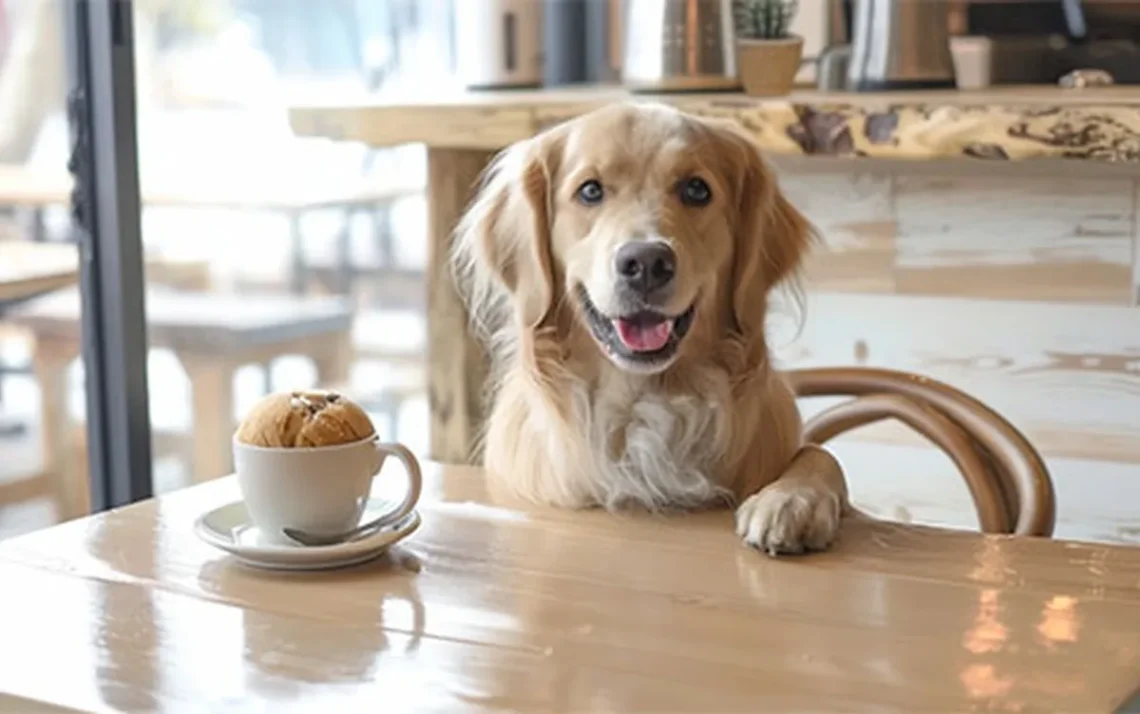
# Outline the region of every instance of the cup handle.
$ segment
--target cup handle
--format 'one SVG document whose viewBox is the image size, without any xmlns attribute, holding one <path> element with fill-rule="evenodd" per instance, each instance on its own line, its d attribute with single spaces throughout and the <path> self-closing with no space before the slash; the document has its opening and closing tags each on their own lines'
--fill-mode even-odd
<svg viewBox="0 0 1140 714">
<path fill-rule="evenodd" d="M 413 453 L 401 444 L 389 443 L 375 443 L 376 451 L 394 456 L 400 460 L 404 466 L 408 481 L 408 489 L 402 502 L 392 511 L 377 519 L 387 523 L 393 523 L 399 521 L 412 512 L 421 497 L 422 487 L 422 475 L 420 465 Z"/>
</svg>

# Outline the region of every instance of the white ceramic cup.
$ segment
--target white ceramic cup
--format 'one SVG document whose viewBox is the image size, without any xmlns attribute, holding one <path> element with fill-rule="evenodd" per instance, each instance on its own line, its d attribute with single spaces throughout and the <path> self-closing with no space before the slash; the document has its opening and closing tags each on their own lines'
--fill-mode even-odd
<svg viewBox="0 0 1140 714">
<path fill-rule="evenodd" d="M 387 456 L 392 454 L 402 462 L 407 474 L 408 486 L 404 499 L 387 515 L 393 523 L 409 514 L 418 502 L 422 488 L 422 476 L 419 463 L 410 450 L 400 444 L 380 443 L 373 437 L 352 443 L 322 447 L 260 447 L 241 442 L 234 438 L 233 450 L 239 488 L 252 522 L 267 542 L 297 545 L 281 532 L 287 527 L 318 534 L 335 534 L 349 530 L 359 525 L 367 503 L 374 477 L 379 473 Z"/>
</svg>

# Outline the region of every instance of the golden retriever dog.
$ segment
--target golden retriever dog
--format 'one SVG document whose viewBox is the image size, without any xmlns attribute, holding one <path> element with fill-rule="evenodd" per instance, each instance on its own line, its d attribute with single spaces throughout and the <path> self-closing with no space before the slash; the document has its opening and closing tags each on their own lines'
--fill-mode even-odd
<svg viewBox="0 0 1140 714">
<path fill-rule="evenodd" d="M 620 103 L 597 110 L 508 147 L 492 162 L 454 235 L 453 259 L 458 285 L 492 355 L 491 404 L 481 446 L 485 469 L 524 499 L 561 507 L 643 508 L 656 511 L 735 505 L 737 530 L 746 543 L 773 555 L 824 549 L 832 543 L 849 500 L 841 470 L 827 451 L 801 444 L 801 420 L 791 389 L 773 366 L 764 329 L 773 289 L 792 282 L 815 234 L 807 221 L 783 196 L 753 141 L 729 126 L 653 103 Z"/>
</svg>

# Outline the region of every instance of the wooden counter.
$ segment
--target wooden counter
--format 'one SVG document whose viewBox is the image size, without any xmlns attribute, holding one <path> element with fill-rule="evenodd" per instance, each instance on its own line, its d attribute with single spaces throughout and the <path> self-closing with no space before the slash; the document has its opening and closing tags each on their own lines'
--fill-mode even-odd
<svg viewBox="0 0 1140 714">
<path fill-rule="evenodd" d="M 964 157 L 1003 160 L 1055 157 L 1099 161 L 1140 163 L 1140 86 L 1065 90 L 1055 87 L 1019 87 L 981 91 L 934 91 L 879 94 L 802 92 L 775 99 L 758 99 L 739 94 L 634 95 L 620 88 L 593 88 L 482 92 L 431 98 L 378 99 L 367 95 L 295 106 L 291 112 L 291 124 L 298 134 L 359 141 L 378 146 L 420 142 L 436 147 L 496 150 L 547 127 L 616 100 L 663 101 L 698 115 L 733 118 L 746 127 L 765 150 L 779 154 L 851 156 L 916 160 Z"/>
<path fill-rule="evenodd" d="M 751 130 L 775 161 L 784 193 L 817 225 L 826 243 L 808 262 L 808 307 L 802 332 L 781 329 L 773 342 L 782 364 L 789 367 L 860 364 L 923 372 L 966 390 L 999 409 L 1026 432 L 1047 459 L 1058 490 L 1058 535 L 1140 542 L 1140 480 L 1140 308 L 1140 86 L 1065 91 L 1055 87 L 1021 87 L 979 92 L 912 92 L 883 95 L 801 93 L 765 102 L 736 95 L 680 95 L 639 98 L 668 101 L 697 114 L 731 115 Z M 292 109 L 296 132 L 384 146 L 415 142 L 427 144 L 429 179 L 429 363 L 432 457 L 446 462 L 466 462 L 471 441 L 481 422 L 482 350 L 466 333 L 466 316 L 441 258 L 474 180 L 492 153 L 553 123 L 630 95 L 618 89 L 496 92 L 388 101 L 369 96 L 341 97 Z M 976 528 L 969 494 L 950 462 L 902 427 L 888 424 L 860 430 L 836 443 L 861 508 L 897 519 Z M 803 403 L 808 414 L 823 405 Z"/>
</svg>

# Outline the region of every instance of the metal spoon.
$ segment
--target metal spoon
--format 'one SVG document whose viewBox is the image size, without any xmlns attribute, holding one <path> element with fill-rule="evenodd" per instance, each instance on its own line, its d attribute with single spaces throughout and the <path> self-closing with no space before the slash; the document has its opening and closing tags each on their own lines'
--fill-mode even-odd
<svg viewBox="0 0 1140 714">
<path fill-rule="evenodd" d="M 286 527 L 281 530 L 290 539 L 302 545 L 309 546 L 323 546 L 339 544 L 369 535 L 401 521 L 409 514 L 397 512 L 385 515 L 344 532 L 331 534 L 317 534 L 298 529 Z"/>
</svg>

